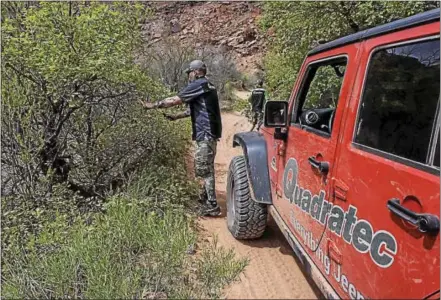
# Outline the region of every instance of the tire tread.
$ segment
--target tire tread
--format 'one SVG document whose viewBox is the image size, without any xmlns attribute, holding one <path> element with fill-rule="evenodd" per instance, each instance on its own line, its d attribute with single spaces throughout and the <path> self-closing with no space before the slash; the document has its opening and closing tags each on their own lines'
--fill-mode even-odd
<svg viewBox="0 0 441 300">
<path fill-rule="evenodd" d="M 267 218 L 268 214 L 267 205 L 255 202 L 251 197 L 248 181 L 245 158 L 242 156 L 236 156 L 231 161 L 229 169 L 229 182 L 234 180 L 234 190 L 227 193 L 229 198 L 232 193 L 235 193 L 235 202 L 232 204 L 235 205 L 235 216 L 229 216 L 234 218 L 232 226 L 227 226 L 229 230 L 236 239 L 255 239 L 261 237 L 265 230 L 267 223 Z M 227 189 L 231 189 L 230 184 Z M 227 203 L 231 203 L 231 201 L 227 201 Z"/>
</svg>

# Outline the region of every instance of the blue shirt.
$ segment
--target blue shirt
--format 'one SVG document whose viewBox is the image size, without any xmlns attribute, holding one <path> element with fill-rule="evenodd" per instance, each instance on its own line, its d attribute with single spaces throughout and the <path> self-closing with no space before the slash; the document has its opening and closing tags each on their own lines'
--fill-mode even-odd
<svg viewBox="0 0 441 300">
<path fill-rule="evenodd" d="M 215 140 L 221 138 L 222 128 L 221 116 L 217 91 L 214 85 L 210 83 L 206 77 L 201 77 L 188 84 L 178 95 L 183 101 L 189 105 L 192 124 L 192 139 L 197 141 L 210 140 Z"/>
</svg>

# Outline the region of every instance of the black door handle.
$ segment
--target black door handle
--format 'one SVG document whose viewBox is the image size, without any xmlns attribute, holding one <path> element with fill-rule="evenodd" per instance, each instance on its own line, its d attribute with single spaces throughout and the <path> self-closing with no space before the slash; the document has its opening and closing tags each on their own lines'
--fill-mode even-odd
<svg viewBox="0 0 441 300">
<path fill-rule="evenodd" d="M 316 158 L 312 156 L 308 158 L 308 161 L 311 165 L 313 167 L 320 171 L 322 174 L 326 175 L 329 171 L 329 163 L 327 162 L 320 162 L 315 159 Z"/>
<path fill-rule="evenodd" d="M 440 231 L 440 223 L 439 219 L 436 215 L 430 214 L 422 214 L 416 213 L 402 206 L 399 199 L 389 199 L 387 205 L 388 209 L 393 213 L 398 216 L 412 224 L 418 227 L 419 231 L 423 233 L 436 234 Z"/>
</svg>

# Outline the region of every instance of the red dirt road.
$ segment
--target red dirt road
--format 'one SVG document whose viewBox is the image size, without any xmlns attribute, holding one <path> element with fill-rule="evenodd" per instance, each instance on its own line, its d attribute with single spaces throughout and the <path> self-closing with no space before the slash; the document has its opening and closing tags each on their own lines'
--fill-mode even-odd
<svg viewBox="0 0 441 300">
<path fill-rule="evenodd" d="M 224 296 L 229 299 L 315 299 L 323 297 L 316 287 L 304 273 L 301 268 L 301 264 L 295 258 L 289 245 L 275 223 L 270 219 L 269 225 L 264 235 L 261 239 L 250 241 L 239 241 L 233 238 L 227 228 L 225 215 L 226 211 L 226 190 L 227 174 L 230 161 L 235 155 L 241 155 L 241 148 L 232 148 L 232 137 L 237 132 L 248 131 L 251 125 L 245 117 L 232 113 L 222 114 L 223 132 L 223 137 L 218 145 L 218 150 L 215 162 L 216 168 L 216 187 L 218 200 L 222 210 L 222 216 L 218 218 L 200 218 L 199 223 L 206 236 L 217 236 L 219 246 L 234 249 L 238 257 L 247 257 L 250 261 L 239 281 L 224 289 Z"/>
</svg>

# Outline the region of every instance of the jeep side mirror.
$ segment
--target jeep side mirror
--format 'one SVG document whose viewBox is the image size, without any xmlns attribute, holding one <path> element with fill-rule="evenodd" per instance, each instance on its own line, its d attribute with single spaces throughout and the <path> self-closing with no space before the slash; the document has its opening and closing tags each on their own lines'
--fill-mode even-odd
<svg viewBox="0 0 441 300">
<path fill-rule="evenodd" d="M 288 113 L 287 115 L 288 109 L 288 102 L 284 101 L 267 101 L 265 106 L 264 119 L 264 123 L 265 127 L 271 128 L 278 127 L 284 127 L 287 125 Z"/>
</svg>

